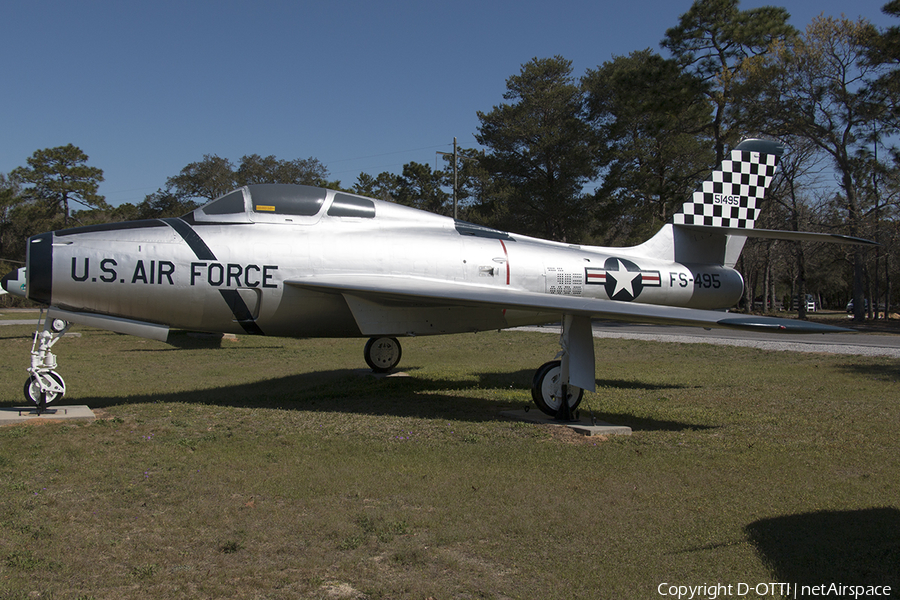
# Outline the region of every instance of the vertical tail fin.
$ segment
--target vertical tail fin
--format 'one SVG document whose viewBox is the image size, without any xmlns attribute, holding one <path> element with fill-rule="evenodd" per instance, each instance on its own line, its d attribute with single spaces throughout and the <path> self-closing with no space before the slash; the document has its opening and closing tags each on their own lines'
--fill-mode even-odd
<svg viewBox="0 0 900 600">
<path fill-rule="evenodd" d="M 759 206 L 774 177 L 783 147 L 775 141 L 748 139 L 738 145 L 692 196 L 673 216 L 672 221 L 641 247 L 643 251 L 677 262 L 734 265 L 743 246 L 747 230 L 752 230 L 760 211 Z"/>
<path fill-rule="evenodd" d="M 750 139 L 739 144 L 694 194 L 691 200 L 683 204 L 681 208 L 673 217 L 674 225 L 693 225 L 745 229 L 752 229 L 759 212 L 758 204 L 762 199 L 774 176 L 783 147 L 775 142 L 766 140 Z"/>
</svg>

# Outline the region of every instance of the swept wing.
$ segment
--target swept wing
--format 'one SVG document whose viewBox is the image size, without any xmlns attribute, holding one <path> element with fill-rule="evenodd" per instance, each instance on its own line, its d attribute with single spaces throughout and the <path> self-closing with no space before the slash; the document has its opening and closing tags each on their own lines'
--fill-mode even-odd
<svg viewBox="0 0 900 600">
<path fill-rule="evenodd" d="M 590 318 L 600 318 L 619 321 L 724 328 L 778 331 L 789 333 L 824 333 L 847 332 L 853 330 L 799 320 L 734 314 L 726 312 L 624 302 L 573 296 L 561 296 L 458 282 L 452 282 L 423 278 L 365 274 L 339 274 L 314 276 L 286 281 L 284 284 L 313 291 L 338 294 L 345 298 L 363 335 L 380 335 L 388 332 L 382 330 L 384 314 L 412 307 L 471 307 L 524 310 L 554 314 L 567 314 Z"/>
</svg>

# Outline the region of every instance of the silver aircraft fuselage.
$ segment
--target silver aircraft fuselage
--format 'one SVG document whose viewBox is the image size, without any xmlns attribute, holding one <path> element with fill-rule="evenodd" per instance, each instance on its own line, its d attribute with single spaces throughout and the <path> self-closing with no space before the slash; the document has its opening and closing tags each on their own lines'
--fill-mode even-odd
<svg viewBox="0 0 900 600">
<path fill-rule="evenodd" d="M 747 237 L 868 244 L 866 240 L 806 232 L 757 230 L 754 226 L 765 191 L 771 184 L 783 149 L 774 141 L 750 139 L 739 144 L 656 234 L 638 247 L 612 248 L 569 245 L 512 234 L 361 196 L 304 186 L 260 184 L 237 189 L 182 217 L 83 227 L 41 234 L 28 239 L 27 267 L 4 276 L 1 284 L 7 290 L 50 307 L 34 342 L 25 395 L 41 409 L 67 392 L 51 349 L 73 322 L 165 341 L 170 329 L 299 337 L 370 337 L 363 350 L 367 365 L 384 373 L 396 367 L 402 355 L 399 336 L 448 334 L 559 322 L 561 352 L 534 372 L 531 395 L 541 411 L 567 420 L 585 392 L 597 388 L 591 319 L 805 333 L 840 331 L 834 327 L 798 320 L 726 313 L 741 297 L 744 281 L 733 268 Z"/>
<path fill-rule="evenodd" d="M 409 280 L 473 285 L 494 289 L 700 309 L 722 309 L 733 305 L 740 297 L 744 286 L 739 272 L 720 264 L 685 263 L 646 256 L 641 248 L 609 248 L 569 245 L 501 232 L 391 203 L 329 190 L 300 186 L 255 185 L 241 188 L 181 218 L 160 219 L 76 228 L 42 234 L 28 240 L 27 297 L 67 311 L 109 316 L 189 330 L 303 337 L 348 337 L 378 335 L 427 335 L 477 331 L 559 321 L 560 312 L 427 302 L 418 307 L 399 303 L 393 317 L 389 301 L 380 304 L 377 320 L 366 319 L 365 306 L 350 306 L 345 295 L 312 289 L 301 282 L 324 277 L 402 277 Z"/>
</svg>

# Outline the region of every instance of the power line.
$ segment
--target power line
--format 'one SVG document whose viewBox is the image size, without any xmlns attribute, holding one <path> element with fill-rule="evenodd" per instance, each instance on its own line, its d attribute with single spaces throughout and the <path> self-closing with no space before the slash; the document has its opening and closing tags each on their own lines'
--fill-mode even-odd
<svg viewBox="0 0 900 600">
<path fill-rule="evenodd" d="M 442 144 L 440 145 L 435 145 L 427 147 L 404 150 L 359 157 L 327 161 L 323 161 L 329 164 L 343 162 L 373 158 L 377 158 L 379 157 L 427 150 L 431 150 L 437 148 L 447 147 L 450 144 Z"/>
</svg>

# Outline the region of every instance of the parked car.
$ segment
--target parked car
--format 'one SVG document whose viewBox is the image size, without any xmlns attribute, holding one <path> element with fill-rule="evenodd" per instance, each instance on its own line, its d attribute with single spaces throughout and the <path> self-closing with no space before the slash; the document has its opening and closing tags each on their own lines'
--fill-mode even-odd
<svg viewBox="0 0 900 600">
<path fill-rule="evenodd" d="M 854 302 L 852 298 L 846 305 L 846 311 L 849 315 L 849 313 L 853 313 L 854 309 Z M 864 312 L 868 312 L 869 308 L 869 303 L 868 299 L 864 299 Z M 876 305 L 875 310 L 878 311 L 883 311 L 885 308 L 879 305 Z"/>
<path fill-rule="evenodd" d="M 779 297 L 774 300 L 774 304 L 769 298 L 769 306 L 770 310 L 779 311 L 783 311 L 784 309 L 782 299 Z M 761 296 L 757 296 L 753 301 L 753 308 L 758 309 L 764 307 L 766 304 L 766 300 Z"/>
</svg>

